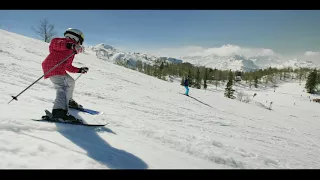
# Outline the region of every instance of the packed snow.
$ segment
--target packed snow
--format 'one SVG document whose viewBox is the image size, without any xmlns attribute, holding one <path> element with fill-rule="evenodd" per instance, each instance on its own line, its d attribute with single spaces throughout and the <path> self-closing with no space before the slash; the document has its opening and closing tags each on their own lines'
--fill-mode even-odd
<svg viewBox="0 0 320 180">
<path fill-rule="evenodd" d="M 102 115 L 94 116 L 83 113 L 77 113 L 88 123 L 110 123 L 104 127 L 91 127 L 32 121 L 41 117 L 46 109 L 51 110 L 55 94 L 51 81 L 42 79 L 18 97 L 18 101 L 8 102 L 42 75 L 41 63 L 48 54 L 48 43 L 6 31 L 0 29 L 0 110 L 0 168 L 6 169 L 47 168 L 89 169 L 97 168 L 102 169 L 228 169 L 291 168 L 295 169 L 306 168 L 311 169 L 320 168 L 320 104 L 310 101 L 318 96 L 304 92 L 304 82 L 283 82 L 276 88 L 252 88 L 239 84 L 235 88 L 238 93 L 242 92 L 247 96 L 248 102 L 225 98 L 223 94 L 224 86 L 216 87 L 210 84 L 207 90 L 190 88 L 190 97 L 184 96 L 184 87 L 179 85 L 179 81 L 167 82 L 95 57 L 97 53 L 89 50 L 76 56 L 73 65 L 79 67 L 86 66 L 90 68 L 86 75 L 70 74 L 77 79 L 74 99 L 85 107 L 104 112 Z"/>
</svg>

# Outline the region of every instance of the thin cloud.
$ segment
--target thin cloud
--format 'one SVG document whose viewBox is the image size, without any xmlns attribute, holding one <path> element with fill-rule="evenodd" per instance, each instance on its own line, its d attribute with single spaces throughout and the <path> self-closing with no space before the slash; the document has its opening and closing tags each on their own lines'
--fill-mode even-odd
<svg viewBox="0 0 320 180">
<path fill-rule="evenodd" d="M 320 52 L 319 51 L 313 52 L 315 51 L 306 51 L 305 54 L 305 56 L 320 56 Z"/>
<path fill-rule="evenodd" d="M 261 55 L 264 56 L 271 56 L 276 55 L 274 51 L 270 49 L 262 48 L 249 48 L 237 46 L 238 45 L 226 44 L 228 45 L 223 45 L 219 47 L 205 48 L 204 48 L 200 46 L 188 46 L 176 48 L 162 48 L 155 51 L 149 52 L 150 53 L 157 55 L 174 57 L 176 58 L 180 58 L 186 56 L 205 56 L 209 55 L 224 56 L 229 56 L 233 54 L 237 54 L 242 55 L 248 57 Z"/>
<path fill-rule="evenodd" d="M 153 49 L 149 49 L 145 52 L 151 55 L 160 56 L 171 57 L 179 59 L 183 59 L 187 56 L 206 56 L 210 55 L 223 56 L 229 56 L 234 54 L 246 56 L 247 58 L 255 56 L 273 56 L 285 61 L 290 60 L 296 59 L 300 61 L 310 61 L 316 64 L 320 65 L 320 51 L 308 51 L 299 53 L 291 54 L 284 55 L 273 50 L 268 48 L 241 47 L 237 45 L 231 44 L 228 44 L 217 47 L 206 48 L 199 46 L 187 46 L 175 48 L 160 48 L 155 50 Z"/>
<path fill-rule="evenodd" d="M 275 55 L 274 51 L 270 49 L 260 48 L 250 48 L 242 47 L 235 45 L 228 44 L 226 45 L 222 45 L 221 47 L 217 47 L 211 48 L 206 49 L 203 55 L 208 55 L 213 54 L 219 56 L 229 56 L 233 54 L 237 54 L 249 57 L 252 56 L 259 56 L 257 55 L 266 56 L 270 56 Z"/>
<path fill-rule="evenodd" d="M 148 53 L 153 54 L 157 56 L 162 56 L 173 57 L 178 58 L 182 56 L 189 56 L 199 52 L 204 52 L 205 49 L 199 46 L 184 46 L 186 47 L 172 48 L 162 48 L 155 50 L 149 50 Z"/>
</svg>

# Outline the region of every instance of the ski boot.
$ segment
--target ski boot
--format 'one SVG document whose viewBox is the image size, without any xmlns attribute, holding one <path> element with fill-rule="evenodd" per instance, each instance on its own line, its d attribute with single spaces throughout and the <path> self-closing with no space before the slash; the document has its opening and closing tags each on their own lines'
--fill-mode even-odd
<svg viewBox="0 0 320 180">
<path fill-rule="evenodd" d="M 63 122 L 79 123 L 81 123 L 81 121 L 73 116 L 69 114 L 68 116 L 67 110 L 61 109 L 53 109 L 52 112 L 52 118 L 55 119 L 56 119 Z"/>
<path fill-rule="evenodd" d="M 69 108 L 78 109 L 83 110 L 83 106 L 79 104 L 75 101 L 72 99 L 70 100 L 69 101 Z"/>
</svg>

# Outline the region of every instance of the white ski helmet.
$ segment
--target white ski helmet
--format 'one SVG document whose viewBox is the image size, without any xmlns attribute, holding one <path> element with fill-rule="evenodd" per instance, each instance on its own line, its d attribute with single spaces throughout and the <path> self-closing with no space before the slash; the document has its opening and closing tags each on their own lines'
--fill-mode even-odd
<svg viewBox="0 0 320 180">
<path fill-rule="evenodd" d="M 64 37 L 68 37 L 75 40 L 76 42 L 80 42 L 81 46 L 83 44 L 84 40 L 84 35 L 80 30 L 72 28 L 69 28 L 65 31 L 64 36 Z"/>
</svg>

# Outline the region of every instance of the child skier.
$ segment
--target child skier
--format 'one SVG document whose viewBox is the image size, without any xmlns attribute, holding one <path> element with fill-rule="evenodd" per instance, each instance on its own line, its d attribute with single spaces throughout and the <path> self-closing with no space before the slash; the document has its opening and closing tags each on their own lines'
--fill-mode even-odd
<svg viewBox="0 0 320 180">
<path fill-rule="evenodd" d="M 184 84 L 186 91 L 185 95 L 190 96 L 188 95 L 189 91 L 189 87 L 188 89 L 189 84 L 189 80 L 190 76 L 189 76 L 185 79 Z"/>
<path fill-rule="evenodd" d="M 75 81 L 66 71 L 73 73 L 87 73 L 88 69 L 87 67 L 80 67 L 82 68 L 74 67 L 72 64 L 75 54 L 81 53 L 84 49 L 80 46 L 84 43 L 84 36 L 82 32 L 78 29 L 68 28 L 64 34 L 64 38 L 56 38 L 52 39 L 48 49 L 50 53 L 42 63 L 42 67 L 44 74 L 48 71 L 53 67 L 58 64 L 66 58 L 73 52 L 75 53 L 45 76 L 44 75 L 44 79 L 49 78 L 53 84 L 56 91 L 56 95 L 53 107 L 52 112 L 54 118 L 59 118 L 64 120 L 73 121 L 77 121 L 75 117 L 68 114 L 69 107 L 83 107 L 73 100 L 73 92 L 75 85 Z"/>
</svg>

